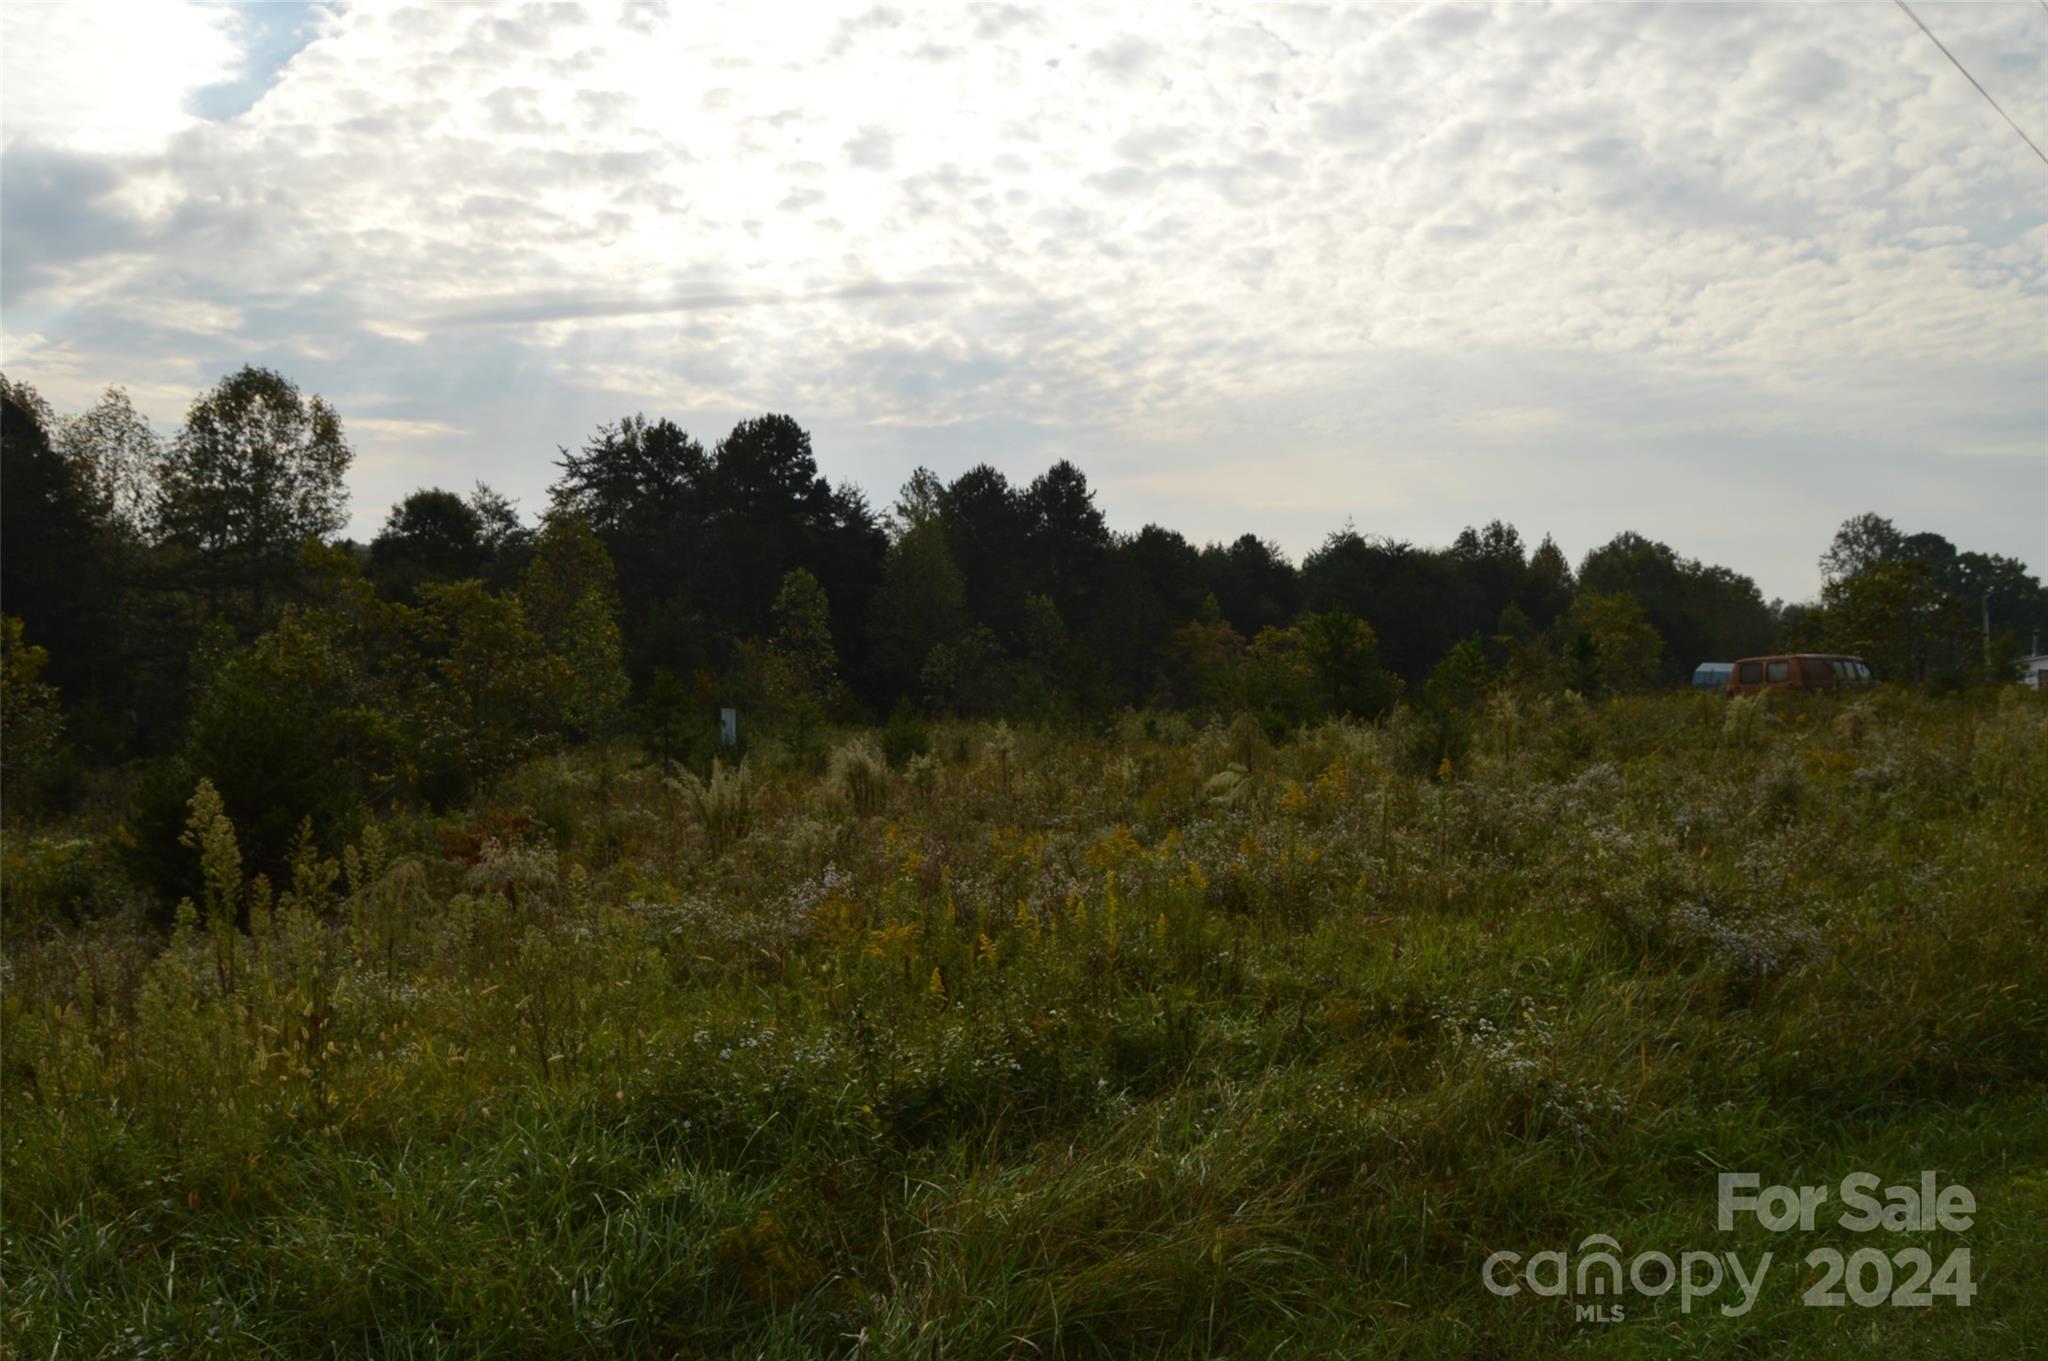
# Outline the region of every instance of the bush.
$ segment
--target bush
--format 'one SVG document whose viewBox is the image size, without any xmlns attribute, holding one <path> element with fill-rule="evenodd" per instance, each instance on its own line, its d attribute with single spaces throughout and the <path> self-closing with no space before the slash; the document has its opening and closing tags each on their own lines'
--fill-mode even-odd
<svg viewBox="0 0 2048 1361">
<path fill-rule="evenodd" d="M 20 619 L 0 616 L 0 799 L 17 819 L 22 811 L 34 811 L 52 791 L 63 762 L 63 721 L 55 689 L 38 678 L 49 657 L 45 649 L 27 644 Z"/>
<path fill-rule="evenodd" d="M 882 738 L 882 750 L 889 766 L 903 768 L 913 757 L 927 755 L 931 749 L 931 738 L 927 727 L 923 720 L 906 701 L 899 701 L 891 716 Z"/>
<path fill-rule="evenodd" d="M 5 885 L 4 901 L 0 901 L 10 926 L 56 917 L 75 919 L 94 914 L 103 904 L 109 878 L 103 846 L 87 838 L 73 837 L 62 839 L 37 837 L 25 840 L 9 839 L 0 866 Z"/>
<path fill-rule="evenodd" d="M 138 846 L 134 861 L 145 882 L 171 903 L 192 891 L 188 854 L 179 845 L 192 792 L 201 779 L 211 780 L 237 830 L 251 871 L 283 883 L 302 820 L 311 818 L 318 841 L 332 849 L 353 836 L 360 808 L 355 769 L 348 757 L 356 747 L 348 710 L 335 693 L 338 682 L 332 654 L 307 635 L 281 631 L 226 659 L 204 686 L 188 724 L 181 752 L 153 768 L 137 795 L 135 817 Z"/>
<path fill-rule="evenodd" d="M 1416 712 L 1409 752 L 1410 766 L 1416 773 L 1433 776 L 1442 772 L 1447 762 L 1453 771 L 1463 766 L 1472 746 L 1474 726 L 1472 718 L 1463 710 L 1427 705 Z"/>
</svg>

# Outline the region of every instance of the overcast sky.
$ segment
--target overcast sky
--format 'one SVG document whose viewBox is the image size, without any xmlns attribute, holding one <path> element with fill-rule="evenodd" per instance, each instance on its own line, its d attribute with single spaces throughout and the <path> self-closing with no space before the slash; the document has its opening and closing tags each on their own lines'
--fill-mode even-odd
<svg viewBox="0 0 2048 1361">
<path fill-rule="evenodd" d="M 741 415 L 786 410 L 812 431 L 823 470 L 885 504 L 920 462 L 947 476 L 985 460 L 1023 481 L 1060 456 L 1082 465 L 1116 529 L 1158 521 L 1200 540 L 1256 531 L 1300 555 L 1338 525 L 1434 545 L 1495 516 L 1579 555 L 1625 528 L 1754 575 L 1767 595 L 1807 598 L 1833 527 L 1865 509 L 2048 569 L 2048 169 L 1896 6 L 1467 6 L 713 9 L 599 2 L 578 6 L 4 6 L 0 189 L 0 365 L 70 410 L 117 382 L 168 432 L 196 394 L 245 361 L 273 366 L 337 404 L 356 450 L 353 533 L 366 538 L 406 490 L 485 479 L 537 510 L 560 446 L 627 412 L 670 416 L 710 445 Z M 2024 129 L 2048 146 L 2048 9 L 2027 3 L 1915 7 Z"/>
</svg>

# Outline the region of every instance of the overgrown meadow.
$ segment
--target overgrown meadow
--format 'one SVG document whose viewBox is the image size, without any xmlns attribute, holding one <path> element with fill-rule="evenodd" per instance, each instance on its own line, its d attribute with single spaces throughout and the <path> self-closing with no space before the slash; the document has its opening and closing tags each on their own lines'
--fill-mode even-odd
<svg viewBox="0 0 2048 1361">
<path fill-rule="evenodd" d="M 1138 714 L 1095 736 L 957 724 L 891 764 L 872 737 L 846 732 L 823 761 L 757 749 L 739 770 L 663 771 L 625 747 L 552 755 L 514 769 L 463 815 L 376 817 L 338 860 L 304 849 L 286 883 L 254 879 L 209 786 L 193 794 L 186 845 L 206 888 L 164 929 L 120 877 L 114 814 L 6 837 L 3 1346 L 11 1356 L 862 1356 L 2018 1356 L 2048 1329 L 2048 705 L 2016 691 L 1935 699 L 1906 692 L 1782 705 L 1696 696 L 1493 705 L 1458 766 L 1423 761 L 1411 715 L 1283 733 Z M 1926 1167 L 1975 1193 L 1972 1253 L 1971 1305 L 1806 1307 L 1810 1249 L 1867 1245 L 1826 1220 L 1812 1233 L 1716 1229 L 1716 1174 L 1828 1185 L 1859 1169 L 1910 1182 Z M 1572 1252 L 1597 1233 L 1621 1250 L 1775 1252 L 1753 1310 L 1630 1295 L 1625 1322 L 1579 1321 L 1569 1298 L 1489 1293 L 1481 1269 L 1495 1250 Z"/>
</svg>

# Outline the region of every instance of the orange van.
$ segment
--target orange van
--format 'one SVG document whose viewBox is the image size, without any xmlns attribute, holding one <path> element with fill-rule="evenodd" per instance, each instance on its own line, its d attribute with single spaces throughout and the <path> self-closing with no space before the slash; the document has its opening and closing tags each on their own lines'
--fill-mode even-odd
<svg viewBox="0 0 2048 1361">
<path fill-rule="evenodd" d="M 1829 693 L 1865 688 L 1875 683 L 1875 678 L 1867 664 L 1857 657 L 1837 654 L 1786 654 L 1742 659 L 1734 663 L 1726 687 L 1728 696 L 1749 695 L 1771 690 Z"/>
</svg>

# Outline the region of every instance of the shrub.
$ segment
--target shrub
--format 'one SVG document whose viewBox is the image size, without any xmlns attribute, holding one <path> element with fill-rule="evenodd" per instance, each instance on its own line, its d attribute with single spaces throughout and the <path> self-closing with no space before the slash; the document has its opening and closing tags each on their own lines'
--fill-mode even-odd
<svg viewBox="0 0 2048 1361">
<path fill-rule="evenodd" d="M 891 767 L 902 768 L 912 757 L 927 755 L 931 749 L 931 739 L 926 724 L 907 702 L 899 701 L 891 716 L 882 738 L 882 751 Z"/>
<path fill-rule="evenodd" d="M 48 659 L 48 651 L 25 642 L 22 620 L 0 616 L 0 799 L 16 817 L 24 809 L 33 810 L 42 798 L 60 761 L 63 723 L 55 689 L 38 678 Z"/>
<path fill-rule="evenodd" d="M 349 670 L 316 621 L 288 619 L 277 631 L 223 660 L 200 691 L 180 751 L 146 777 L 136 799 L 137 868 L 168 902 L 191 891 L 186 855 L 177 847 L 193 792 L 200 781 L 211 781 L 236 828 L 251 869 L 282 883 L 302 821 L 310 818 L 320 842 L 335 847 L 353 835 L 359 815 L 358 775 L 353 756 L 376 744 L 378 735 L 351 699 Z"/>
<path fill-rule="evenodd" d="M 20 924 L 60 915 L 73 918 L 91 914 L 103 902 L 108 878 L 103 848 L 91 839 L 78 837 L 57 839 L 38 837 L 23 840 L 9 839 L 0 862 L 0 878 L 4 878 L 5 891 L 0 900 L 9 924 Z"/>
</svg>

